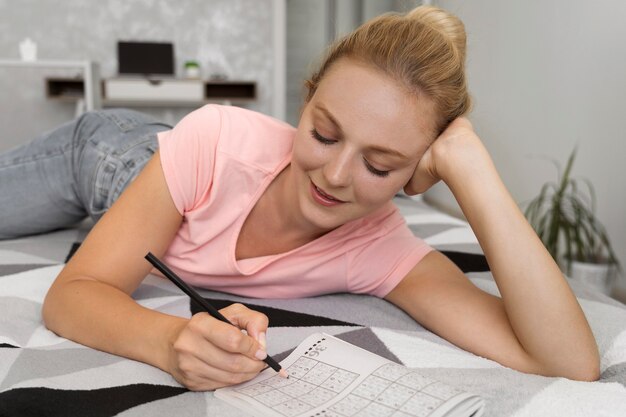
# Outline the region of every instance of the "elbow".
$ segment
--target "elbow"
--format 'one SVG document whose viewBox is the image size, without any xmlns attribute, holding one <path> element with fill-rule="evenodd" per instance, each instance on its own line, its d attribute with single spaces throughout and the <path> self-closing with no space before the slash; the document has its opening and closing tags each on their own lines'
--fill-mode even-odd
<svg viewBox="0 0 626 417">
<path fill-rule="evenodd" d="M 53 326 L 54 319 L 53 306 L 55 303 L 54 294 L 49 290 L 44 300 L 41 311 L 43 323 L 48 330 L 54 331 Z"/>
<path fill-rule="evenodd" d="M 593 382 L 599 380 L 600 376 L 601 376 L 599 359 L 594 361 L 589 361 L 585 366 L 581 366 L 576 369 L 571 369 L 571 376 L 565 376 L 570 379 L 583 382 Z"/>
<path fill-rule="evenodd" d="M 60 316 L 64 313 L 63 310 L 73 303 L 63 302 L 64 294 L 64 287 L 62 283 L 54 282 L 48 291 L 43 302 L 41 312 L 43 323 L 47 329 L 60 335 L 60 325 L 62 322 Z"/>
<path fill-rule="evenodd" d="M 61 273 L 49 288 L 42 305 L 41 313 L 43 323 L 47 329 L 61 336 L 61 331 L 64 326 L 64 321 L 67 326 L 68 317 L 70 319 L 74 317 L 76 313 L 73 310 L 77 303 L 76 296 L 76 289 L 73 290 L 70 288 L 75 279 L 69 279 L 65 277 Z"/>
<path fill-rule="evenodd" d="M 599 355 L 595 354 L 590 354 L 585 357 L 580 356 L 557 368 L 553 366 L 543 366 L 538 373 L 545 376 L 566 378 L 571 380 L 585 382 L 593 382 L 599 380 L 601 375 Z"/>
<path fill-rule="evenodd" d="M 573 360 L 570 362 L 574 365 L 569 367 L 569 371 L 571 372 L 571 376 L 567 377 L 573 380 L 587 382 L 591 382 L 599 380 L 601 376 L 601 372 L 600 357 L 597 345 L 595 341 L 590 345 L 587 353 L 583 353 L 584 351 L 579 352 L 578 360 Z"/>
</svg>

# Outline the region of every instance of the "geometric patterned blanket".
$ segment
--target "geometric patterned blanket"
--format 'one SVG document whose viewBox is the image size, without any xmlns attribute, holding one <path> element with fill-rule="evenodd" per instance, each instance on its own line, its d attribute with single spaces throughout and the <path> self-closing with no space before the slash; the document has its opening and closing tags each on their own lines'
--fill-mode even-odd
<svg viewBox="0 0 626 417">
<path fill-rule="evenodd" d="M 448 384 L 481 396 L 485 402 L 485 416 L 626 416 L 626 306 L 593 290 L 571 283 L 594 332 L 601 354 L 601 379 L 596 382 L 582 382 L 524 374 L 464 351 L 426 330 L 400 310 L 384 300 L 365 295 L 337 294 L 294 300 L 275 300 L 243 298 L 229 294 L 200 290 L 201 295 L 220 308 L 234 302 L 241 302 L 268 315 L 270 324 L 267 335 L 268 353 L 280 361 L 308 335 L 318 332 L 328 333 Z M 90 224 L 85 222 L 75 228 L 11 241 L 0 241 L 0 416 L 118 416 L 128 417 L 161 416 L 244 416 L 243 412 L 214 397 L 213 392 L 191 392 L 182 387 L 169 375 L 151 366 L 85 347 L 55 335 L 44 327 L 41 318 L 41 304 L 49 286 L 88 231 Z M 467 223 L 439 212 L 419 200 L 398 197 L 396 203 L 414 232 L 452 259 L 480 288 L 497 295 L 497 290 L 475 237 Z M 194 305 L 169 281 L 149 275 L 132 296 L 143 306 L 188 318 L 196 312 Z"/>
</svg>

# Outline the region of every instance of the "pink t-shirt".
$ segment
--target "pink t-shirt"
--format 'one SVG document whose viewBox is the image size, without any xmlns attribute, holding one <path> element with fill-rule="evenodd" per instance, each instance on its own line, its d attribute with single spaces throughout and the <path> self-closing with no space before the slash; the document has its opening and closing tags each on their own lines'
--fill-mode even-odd
<svg viewBox="0 0 626 417">
<path fill-rule="evenodd" d="M 237 107 L 207 105 L 189 114 L 171 130 L 159 134 L 160 157 L 167 184 L 175 205 L 184 218 L 182 225 L 163 258 L 167 264 L 191 285 L 250 297 L 271 298 L 293 298 L 340 292 L 366 293 L 382 297 L 389 293 L 399 282 L 432 248 L 412 234 L 398 210 L 391 202 L 369 216 L 349 222 L 313 241 L 285 253 L 240 260 L 235 259 L 235 248 L 242 225 L 255 204 L 271 182 L 290 161 L 295 129 L 289 125 L 267 116 Z"/>
</svg>

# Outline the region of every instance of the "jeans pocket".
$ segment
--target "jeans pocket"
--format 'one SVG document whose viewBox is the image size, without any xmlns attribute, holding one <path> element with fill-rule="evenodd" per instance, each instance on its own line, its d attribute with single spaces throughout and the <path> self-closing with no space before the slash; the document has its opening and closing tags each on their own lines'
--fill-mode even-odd
<svg viewBox="0 0 626 417">
<path fill-rule="evenodd" d="M 98 218 L 106 212 L 110 206 L 110 197 L 114 184 L 116 176 L 120 169 L 120 160 L 109 155 L 108 155 L 101 159 L 95 171 L 93 182 L 93 190 L 88 210 L 89 214 L 94 218 Z"/>
<path fill-rule="evenodd" d="M 121 151 L 107 154 L 101 158 L 94 173 L 92 185 L 92 195 L 88 209 L 89 215 L 97 221 L 113 204 L 119 197 L 125 189 L 139 174 L 158 148 L 158 144 L 155 134 L 149 134 L 132 142 Z"/>
</svg>

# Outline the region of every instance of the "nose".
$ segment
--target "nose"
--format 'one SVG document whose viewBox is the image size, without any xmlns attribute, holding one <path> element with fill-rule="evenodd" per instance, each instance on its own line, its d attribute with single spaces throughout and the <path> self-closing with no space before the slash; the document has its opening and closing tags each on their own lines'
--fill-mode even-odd
<svg viewBox="0 0 626 417">
<path fill-rule="evenodd" d="M 323 169 L 323 173 L 328 185 L 335 187 L 346 187 L 352 182 L 352 170 L 351 166 L 353 158 L 347 150 L 343 148 L 343 150 L 333 155 L 333 156 L 325 165 Z"/>
</svg>

